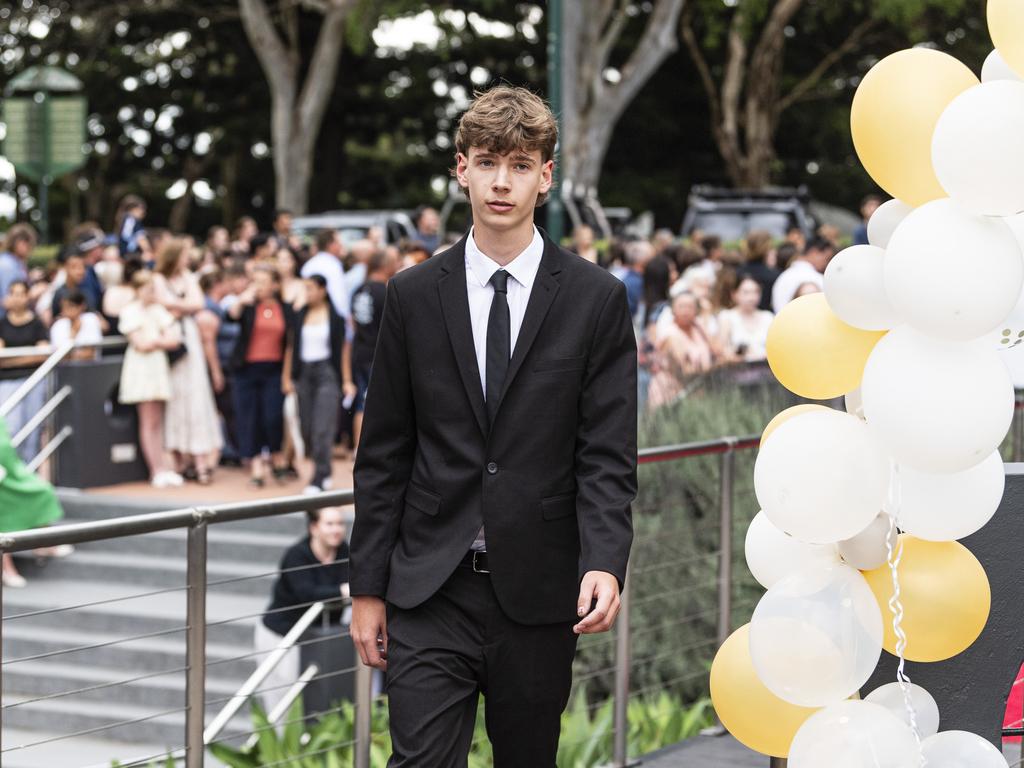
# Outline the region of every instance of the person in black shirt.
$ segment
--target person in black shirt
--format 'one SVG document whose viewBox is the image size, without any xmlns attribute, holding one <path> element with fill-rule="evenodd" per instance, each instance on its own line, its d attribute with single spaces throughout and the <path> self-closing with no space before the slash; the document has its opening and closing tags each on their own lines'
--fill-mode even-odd
<svg viewBox="0 0 1024 768">
<path fill-rule="evenodd" d="M 325 613 L 331 623 L 341 624 L 344 620 L 342 599 L 349 597 L 349 547 L 345 539 L 346 529 L 341 508 L 334 507 L 308 511 L 308 534 L 286 550 L 279 564 L 280 572 L 273 586 L 271 602 L 255 630 L 256 651 L 270 653 L 302 617 L 310 605 L 318 601 L 334 601 L 325 606 Z M 263 684 L 266 707 L 270 708 L 299 676 L 299 648 L 294 646 Z"/>
<path fill-rule="evenodd" d="M 388 280 L 393 276 L 397 268 L 397 263 L 392 253 L 385 250 L 374 253 L 369 259 L 367 280 L 352 296 L 351 324 L 352 340 L 346 347 L 343 363 L 344 378 L 343 389 L 346 399 L 354 397 L 353 442 L 357 448 L 361 430 L 363 410 L 378 333 L 380 328 Z"/>
<path fill-rule="evenodd" d="M 9 287 L 4 303 L 6 314 L 0 318 L 0 348 L 48 346 L 50 337 L 44 325 L 29 308 L 29 287 L 25 281 L 15 281 Z M 8 399 L 46 358 L 46 354 L 0 359 L 0 404 Z M 46 399 L 46 386 L 41 382 L 14 409 L 5 419 L 12 439 L 31 417 L 43 407 Z M 20 457 L 26 464 L 38 454 L 40 445 L 40 430 L 36 429 L 16 448 Z"/>
</svg>

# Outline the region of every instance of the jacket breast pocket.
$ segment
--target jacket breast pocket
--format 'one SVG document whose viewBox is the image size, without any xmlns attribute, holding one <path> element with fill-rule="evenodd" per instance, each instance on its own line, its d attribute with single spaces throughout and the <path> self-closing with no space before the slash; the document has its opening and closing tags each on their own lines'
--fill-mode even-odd
<svg viewBox="0 0 1024 768">
<path fill-rule="evenodd" d="M 550 521 L 557 520 L 574 516 L 576 512 L 576 491 L 545 498 L 541 500 L 541 510 L 543 519 Z"/>
<path fill-rule="evenodd" d="M 407 487 L 405 495 L 405 504 L 427 515 L 437 515 L 441 504 L 442 498 L 441 496 L 420 486 L 410 482 Z"/>
<path fill-rule="evenodd" d="M 537 373 L 570 372 L 582 370 L 585 366 L 586 356 L 582 355 L 578 356 L 557 358 L 541 359 L 536 361 L 533 366 L 533 371 Z"/>
</svg>

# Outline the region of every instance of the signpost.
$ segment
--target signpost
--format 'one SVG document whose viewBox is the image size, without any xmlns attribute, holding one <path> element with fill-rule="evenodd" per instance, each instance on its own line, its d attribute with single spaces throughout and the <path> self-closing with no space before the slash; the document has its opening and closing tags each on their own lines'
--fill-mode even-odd
<svg viewBox="0 0 1024 768">
<path fill-rule="evenodd" d="M 55 179 L 84 165 L 87 109 L 81 81 L 71 74 L 56 67 L 40 66 L 29 68 L 8 83 L 3 104 L 3 117 L 6 127 L 4 154 L 14 166 L 18 174 L 39 184 L 40 231 L 42 242 L 48 242 L 49 227 L 48 190 Z"/>
</svg>

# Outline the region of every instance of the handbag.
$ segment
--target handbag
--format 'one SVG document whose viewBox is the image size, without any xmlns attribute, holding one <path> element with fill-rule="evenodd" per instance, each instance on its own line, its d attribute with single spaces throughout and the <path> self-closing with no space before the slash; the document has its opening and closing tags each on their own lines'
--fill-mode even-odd
<svg viewBox="0 0 1024 768">
<path fill-rule="evenodd" d="M 169 365 L 173 366 L 187 355 L 187 348 L 184 342 L 184 338 L 185 332 L 184 325 L 179 319 L 178 324 L 180 332 L 179 337 L 181 340 L 176 347 L 166 351 Z"/>
</svg>

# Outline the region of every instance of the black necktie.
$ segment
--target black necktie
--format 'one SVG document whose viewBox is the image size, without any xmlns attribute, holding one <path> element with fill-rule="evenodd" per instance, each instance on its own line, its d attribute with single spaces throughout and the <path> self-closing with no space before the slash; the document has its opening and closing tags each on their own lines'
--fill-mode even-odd
<svg viewBox="0 0 1024 768">
<path fill-rule="evenodd" d="M 510 313 L 507 300 L 507 285 L 509 274 L 504 270 L 498 270 L 492 276 L 489 282 L 495 288 L 488 318 L 485 366 L 486 400 L 489 422 L 493 424 L 496 414 L 498 402 L 508 368 L 511 355 Z"/>
</svg>

